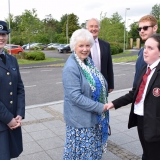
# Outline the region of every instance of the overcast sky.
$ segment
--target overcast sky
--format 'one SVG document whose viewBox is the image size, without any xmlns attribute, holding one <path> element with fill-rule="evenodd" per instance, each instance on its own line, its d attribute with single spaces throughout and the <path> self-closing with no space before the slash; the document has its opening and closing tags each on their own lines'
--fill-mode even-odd
<svg viewBox="0 0 160 160">
<path fill-rule="evenodd" d="M 10 1 L 10 13 L 14 15 L 14 16 L 21 15 L 24 11 L 25 9 L 30 10 L 34 8 L 37 10 L 38 18 L 43 19 L 48 15 L 51 14 L 54 19 L 60 20 L 61 16 L 67 13 L 69 13 L 67 14 L 73 13 L 79 17 L 79 22 L 80 24 L 84 22 L 88 19 L 95 17 L 95 18 L 100 19 L 100 13 L 107 13 L 107 17 L 110 17 L 113 13 L 117 12 L 122 16 L 123 20 L 125 16 L 125 11 L 126 7 L 131 9 L 126 11 L 126 24 L 129 24 L 139 20 L 139 18 L 143 16 L 143 15 L 150 14 L 152 7 L 156 4 L 160 4 L 160 0 L 147 0 L 149 1 L 143 0 L 111 0 L 1 0 L 0 7 L 0 20 L 3 20 L 8 17 L 9 9 L 8 5 L 8 1 Z"/>
</svg>

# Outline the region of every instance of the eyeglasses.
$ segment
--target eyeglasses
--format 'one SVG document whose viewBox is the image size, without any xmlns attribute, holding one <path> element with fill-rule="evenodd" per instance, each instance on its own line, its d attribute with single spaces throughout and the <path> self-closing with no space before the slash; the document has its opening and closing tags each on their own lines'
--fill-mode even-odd
<svg viewBox="0 0 160 160">
<path fill-rule="evenodd" d="M 148 30 L 149 27 L 154 27 L 152 26 L 145 26 L 137 28 L 138 32 L 142 31 L 140 30 L 143 29 L 144 31 Z"/>
</svg>

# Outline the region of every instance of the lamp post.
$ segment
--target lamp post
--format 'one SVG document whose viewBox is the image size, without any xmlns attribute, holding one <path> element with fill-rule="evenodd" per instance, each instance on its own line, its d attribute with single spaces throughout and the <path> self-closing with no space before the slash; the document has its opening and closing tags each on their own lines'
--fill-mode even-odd
<svg viewBox="0 0 160 160">
<path fill-rule="evenodd" d="M 67 13 L 67 18 L 66 29 L 66 33 L 67 45 L 68 43 L 68 15 Z"/>
<path fill-rule="evenodd" d="M 124 29 L 124 43 L 123 52 L 125 52 L 125 38 L 126 26 L 126 16 L 127 10 L 130 10 L 130 8 L 126 8 L 125 11 L 125 16 Z"/>
<path fill-rule="evenodd" d="M 8 12 L 9 10 L 8 16 L 9 28 L 10 30 L 10 0 L 8 0 Z M 11 42 L 11 37 L 10 34 L 12 33 L 9 33 L 9 45 Z M 9 54 L 11 54 L 11 47 L 10 50 Z"/>
<path fill-rule="evenodd" d="M 126 31 L 127 29 L 126 41 L 126 48 L 128 48 L 128 25 L 129 27 L 128 23 L 130 19 L 128 19 L 127 22 L 127 26 Z"/>
</svg>

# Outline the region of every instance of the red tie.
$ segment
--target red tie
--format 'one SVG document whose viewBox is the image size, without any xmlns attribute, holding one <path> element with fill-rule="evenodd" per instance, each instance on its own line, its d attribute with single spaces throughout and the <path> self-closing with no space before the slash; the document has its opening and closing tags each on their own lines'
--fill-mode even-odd
<svg viewBox="0 0 160 160">
<path fill-rule="evenodd" d="M 151 71 L 150 67 L 149 66 L 147 71 L 143 76 L 142 81 L 140 85 L 138 93 L 136 99 L 135 104 L 139 103 L 141 101 L 142 97 L 145 87 L 147 80 L 147 78 Z"/>
</svg>

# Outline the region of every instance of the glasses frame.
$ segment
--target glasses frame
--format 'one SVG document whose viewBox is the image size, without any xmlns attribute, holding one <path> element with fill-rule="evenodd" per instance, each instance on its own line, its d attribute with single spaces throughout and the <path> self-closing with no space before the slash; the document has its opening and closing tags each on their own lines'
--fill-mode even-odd
<svg viewBox="0 0 160 160">
<path fill-rule="evenodd" d="M 144 31 L 148 30 L 149 27 L 155 27 L 153 26 L 145 26 L 137 28 L 138 33 L 139 32 L 143 29 Z"/>
</svg>

